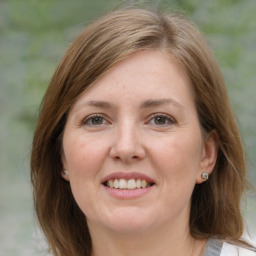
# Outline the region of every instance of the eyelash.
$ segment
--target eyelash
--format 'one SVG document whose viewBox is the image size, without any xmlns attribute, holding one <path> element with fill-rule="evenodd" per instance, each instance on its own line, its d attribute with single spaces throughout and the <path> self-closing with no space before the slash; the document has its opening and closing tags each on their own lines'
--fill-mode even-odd
<svg viewBox="0 0 256 256">
<path fill-rule="evenodd" d="M 109 122 L 108 122 L 105 116 L 106 115 L 100 114 L 94 114 L 90 115 L 81 121 L 82 125 L 93 126 L 97 127 L 100 126 L 104 125 L 107 123 L 111 123 Z M 154 114 L 153 114 L 149 117 L 147 122 L 145 123 L 148 124 L 152 121 L 159 117 L 164 119 L 165 123 L 167 120 L 167 123 L 161 124 L 157 124 L 155 123 L 151 125 L 160 126 L 164 126 L 171 125 L 176 123 L 176 120 L 168 115 L 163 113 L 156 113 Z M 93 124 L 92 122 L 94 118 L 101 118 L 102 122 L 103 123 L 97 124 Z"/>
</svg>

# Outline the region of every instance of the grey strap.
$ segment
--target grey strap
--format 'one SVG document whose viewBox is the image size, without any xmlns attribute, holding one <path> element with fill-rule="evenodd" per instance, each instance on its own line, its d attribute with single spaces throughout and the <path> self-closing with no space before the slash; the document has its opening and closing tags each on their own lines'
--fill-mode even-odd
<svg viewBox="0 0 256 256">
<path fill-rule="evenodd" d="M 220 256 L 223 244 L 224 243 L 220 240 L 216 239 L 209 239 L 206 245 L 206 247 L 204 252 L 202 256 Z"/>
</svg>

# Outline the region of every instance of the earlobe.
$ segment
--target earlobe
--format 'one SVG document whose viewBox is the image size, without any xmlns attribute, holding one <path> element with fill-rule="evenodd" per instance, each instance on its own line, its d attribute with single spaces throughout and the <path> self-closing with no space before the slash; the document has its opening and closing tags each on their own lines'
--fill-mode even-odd
<svg viewBox="0 0 256 256">
<path fill-rule="evenodd" d="M 204 143 L 204 148 L 202 154 L 202 156 L 198 173 L 196 183 L 200 184 L 208 179 L 213 170 L 216 163 L 218 152 L 218 135 L 216 130 L 213 130 L 205 136 Z"/>
<path fill-rule="evenodd" d="M 66 168 L 66 158 L 65 160 L 64 152 L 62 152 L 61 160 L 62 160 L 63 169 L 61 173 L 62 178 L 66 180 L 67 181 L 69 181 L 69 174 Z"/>
<path fill-rule="evenodd" d="M 69 174 L 67 170 L 65 168 L 61 173 L 62 178 L 66 180 L 67 181 L 69 181 Z"/>
</svg>

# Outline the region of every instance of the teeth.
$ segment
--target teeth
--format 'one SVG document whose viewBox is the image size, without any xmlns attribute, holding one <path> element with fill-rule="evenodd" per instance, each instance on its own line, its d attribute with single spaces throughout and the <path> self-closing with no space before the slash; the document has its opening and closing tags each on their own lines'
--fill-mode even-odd
<svg viewBox="0 0 256 256">
<path fill-rule="evenodd" d="M 114 188 L 114 181 L 113 180 L 110 180 L 109 179 L 108 184 L 110 188 Z"/>
<path fill-rule="evenodd" d="M 141 184 L 142 188 L 146 188 L 147 184 L 148 183 L 144 180 L 142 180 Z"/>
<path fill-rule="evenodd" d="M 114 181 L 114 188 L 119 188 L 119 182 L 116 178 Z"/>
<path fill-rule="evenodd" d="M 135 179 L 131 179 L 129 180 L 128 180 L 127 184 L 127 188 L 130 189 L 135 189 L 136 188 L 136 184 Z"/>
<path fill-rule="evenodd" d="M 141 188 L 141 179 L 137 179 L 136 184 L 136 186 L 137 188 Z"/>
<path fill-rule="evenodd" d="M 145 180 L 137 179 L 138 180 L 132 179 L 127 180 L 125 179 L 113 179 L 108 181 L 107 181 L 106 185 L 111 188 L 120 189 L 127 189 L 132 190 L 138 188 L 136 189 L 142 188 L 146 188 L 150 186 L 151 184 Z"/>
<path fill-rule="evenodd" d="M 119 184 L 119 188 L 122 189 L 126 189 L 127 187 L 127 181 L 124 179 L 120 179 Z"/>
</svg>

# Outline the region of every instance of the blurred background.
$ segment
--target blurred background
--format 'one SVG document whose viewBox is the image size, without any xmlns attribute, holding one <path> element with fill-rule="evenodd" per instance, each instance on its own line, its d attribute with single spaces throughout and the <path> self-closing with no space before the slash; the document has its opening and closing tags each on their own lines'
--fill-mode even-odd
<svg viewBox="0 0 256 256">
<path fill-rule="evenodd" d="M 123 1 L 111 0 L 77 0 L 73 1 L 65 0 L 0 0 L 0 256 L 22 256 L 47 255 L 43 249 L 43 240 L 36 227 L 36 219 L 33 212 L 32 191 L 30 183 L 29 164 L 31 142 L 39 105 L 50 79 L 61 57 L 77 35 L 89 22 L 107 12 L 122 5 Z M 256 0 L 195 0 L 165 1 L 136 1 L 156 7 L 160 5 L 162 9 L 181 10 L 187 14 L 199 27 L 206 37 L 222 69 L 230 95 L 231 101 L 237 117 L 237 121 L 243 136 L 249 167 L 249 178 L 252 184 L 256 186 L 256 57 Z M 249 192 L 243 205 L 243 210 L 245 218 L 250 230 L 255 234 L 256 230 L 256 195 Z M 124 1 L 128 4 L 135 1 Z"/>
</svg>

